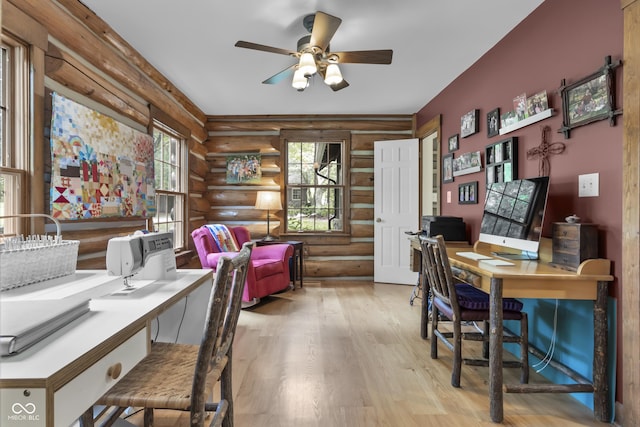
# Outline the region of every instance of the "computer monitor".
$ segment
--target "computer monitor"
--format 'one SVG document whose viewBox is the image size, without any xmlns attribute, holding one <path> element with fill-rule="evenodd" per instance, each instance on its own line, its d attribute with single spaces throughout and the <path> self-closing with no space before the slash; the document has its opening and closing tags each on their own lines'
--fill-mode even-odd
<svg viewBox="0 0 640 427">
<path fill-rule="evenodd" d="M 537 177 L 533 178 L 489 184 L 487 189 L 483 216 L 480 229 L 479 241 L 521 251 L 513 254 L 513 251 L 496 253 L 496 255 L 519 259 L 537 259 L 547 199 L 549 181 L 549 177 Z"/>
</svg>

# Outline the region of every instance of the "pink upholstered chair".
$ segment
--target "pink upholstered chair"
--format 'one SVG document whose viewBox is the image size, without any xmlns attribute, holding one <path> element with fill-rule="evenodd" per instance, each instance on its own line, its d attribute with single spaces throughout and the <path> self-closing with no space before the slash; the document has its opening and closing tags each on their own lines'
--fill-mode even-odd
<svg viewBox="0 0 640 427">
<path fill-rule="evenodd" d="M 281 291 L 289 287 L 290 281 L 289 261 L 293 254 L 293 247 L 287 244 L 273 244 L 275 245 L 255 246 L 251 254 L 243 297 L 243 304 L 244 308 L 258 303 L 262 297 Z M 202 267 L 215 270 L 219 259 L 222 255 L 233 256 L 231 252 L 223 252 L 218 248 L 218 244 L 207 226 L 202 226 L 191 233 Z M 239 249 L 246 242 L 251 241 L 250 231 L 245 227 L 239 226 L 237 227 L 227 227 L 236 244 Z"/>
</svg>

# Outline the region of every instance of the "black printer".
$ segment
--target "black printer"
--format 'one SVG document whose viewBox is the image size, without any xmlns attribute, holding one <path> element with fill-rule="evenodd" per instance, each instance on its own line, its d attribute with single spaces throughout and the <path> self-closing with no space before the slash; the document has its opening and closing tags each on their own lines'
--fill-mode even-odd
<svg viewBox="0 0 640 427">
<path fill-rule="evenodd" d="M 466 231 L 466 225 L 461 217 L 445 216 L 422 216 L 422 233 L 430 237 L 441 235 L 447 241 L 457 241 L 468 242 Z"/>
</svg>

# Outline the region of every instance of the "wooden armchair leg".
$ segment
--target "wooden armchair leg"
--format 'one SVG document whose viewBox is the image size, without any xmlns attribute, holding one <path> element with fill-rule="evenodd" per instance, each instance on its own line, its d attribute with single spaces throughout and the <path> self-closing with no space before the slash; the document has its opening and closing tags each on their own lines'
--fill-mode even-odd
<svg viewBox="0 0 640 427">
<path fill-rule="evenodd" d="M 154 423 L 154 414 L 153 409 L 149 408 L 145 408 L 144 411 L 144 426 L 147 427 L 153 427 Z"/>
<path fill-rule="evenodd" d="M 228 404 L 227 410 L 222 422 L 222 427 L 233 427 L 234 423 L 233 403 L 232 378 L 232 349 L 230 348 L 228 352 L 228 362 L 221 374 L 220 380 L 221 400 L 226 400 Z"/>
<path fill-rule="evenodd" d="M 438 328 L 438 309 L 432 303 L 432 308 L 431 312 L 432 320 L 431 343 L 431 359 L 437 359 L 438 355 L 437 345 L 439 337 L 435 333 Z"/>
<path fill-rule="evenodd" d="M 453 387 L 460 387 L 461 368 L 462 362 L 461 345 L 462 347 L 462 338 L 461 325 L 459 321 L 454 321 L 453 324 L 454 331 L 453 336 L 453 363 L 451 383 Z"/>
</svg>

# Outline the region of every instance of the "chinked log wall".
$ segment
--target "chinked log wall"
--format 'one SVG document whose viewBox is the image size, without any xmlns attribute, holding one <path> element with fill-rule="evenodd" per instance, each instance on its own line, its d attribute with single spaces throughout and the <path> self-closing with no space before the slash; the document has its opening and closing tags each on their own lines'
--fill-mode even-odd
<svg viewBox="0 0 640 427">
<path fill-rule="evenodd" d="M 203 198 L 206 188 L 204 177 L 208 168 L 205 158 L 207 152 L 202 143 L 208 138 L 204 127 L 206 115 L 142 57 L 111 28 L 78 0 L 2 0 L 2 29 L 27 42 L 31 47 L 31 59 L 34 64 L 35 121 L 34 128 L 37 135 L 44 135 L 34 153 L 34 167 L 29 178 L 33 194 L 48 196 L 49 188 L 42 178 L 49 165 L 48 147 L 49 143 L 47 113 L 51 107 L 51 100 L 47 95 L 51 89 L 59 91 L 81 103 L 95 102 L 105 107 L 104 111 L 125 123 L 144 131 L 149 128 L 152 118 L 165 118 L 188 135 L 189 159 L 191 165 L 189 199 L 190 215 L 202 215 L 209 207 Z M 108 238 L 125 235 L 146 225 L 144 219 L 135 220 L 120 218 L 116 219 L 69 222 L 63 223 L 63 239 L 80 240 L 78 268 L 105 268 L 104 255 Z M 48 212 L 50 207 L 39 196 L 31 197 L 30 212 Z M 184 257 L 178 257 L 178 264 L 182 265 L 192 258 L 187 251 Z M 42 223 L 35 223 L 31 232 L 41 233 Z"/>
<path fill-rule="evenodd" d="M 281 180 L 282 163 L 280 150 L 281 140 L 280 133 L 284 130 L 326 130 L 349 131 L 351 135 L 350 168 L 350 191 L 349 195 L 351 238 L 338 244 L 329 237 L 296 235 L 295 240 L 305 241 L 305 279 L 345 278 L 370 280 L 373 276 L 373 235 L 374 197 L 373 186 L 374 164 L 374 141 L 411 138 L 413 126 L 412 116 L 408 115 L 377 116 L 209 116 L 206 125 L 209 137 L 205 144 L 207 149 L 206 157 L 209 169 L 206 178 L 206 199 L 210 204 L 210 208 L 193 226 L 208 223 L 223 223 L 231 226 L 242 225 L 249 228 L 253 238 L 262 238 L 266 233 L 266 211 L 254 209 L 257 191 L 262 190 L 284 191 L 284 184 Z M 226 185 L 226 155 L 239 153 L 261 153 L 262 179 L 256 186 Z M 282 212 L 272 212 L 270 218 L 271 234 L 278 237 L 281 232 Z"/>
</svg>

